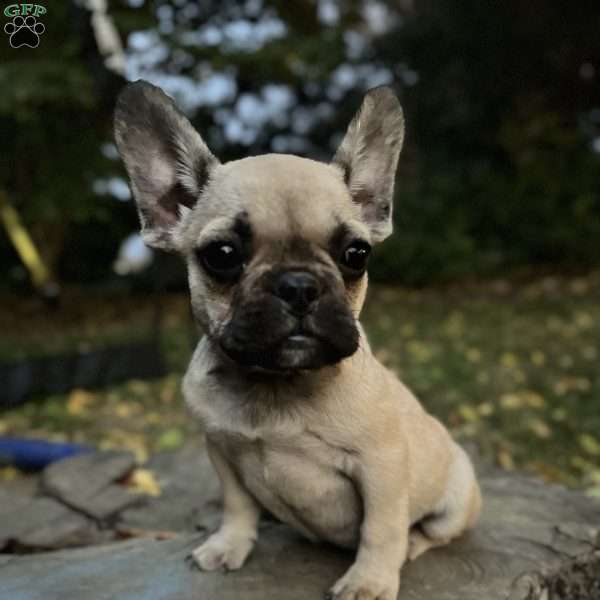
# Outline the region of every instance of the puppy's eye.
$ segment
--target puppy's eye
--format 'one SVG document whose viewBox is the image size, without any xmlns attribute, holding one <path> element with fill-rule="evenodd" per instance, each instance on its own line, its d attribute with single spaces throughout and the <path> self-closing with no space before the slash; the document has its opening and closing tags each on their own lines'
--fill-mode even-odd
<svg viewBox="0 0 600 600">
<path fill-rule="evenodd" d="M 367 261 L 371 251 L 371 247 L 367 242 L 361 241 L 354 241 L 344 251 L 340 261 L 343 271 L 350 275 L 360 275 L 366 270 Z"/>
<path fill-rule="evenodd" d="M 207 272 L 216 279 L 222 281 L 233 281 L 240 276 L 244 265 L 244 259 L 238 248 L 232 242 L 225 242 L 218 241 L 210 243 L 196 252 L 202 265 Z"/>
</svg>

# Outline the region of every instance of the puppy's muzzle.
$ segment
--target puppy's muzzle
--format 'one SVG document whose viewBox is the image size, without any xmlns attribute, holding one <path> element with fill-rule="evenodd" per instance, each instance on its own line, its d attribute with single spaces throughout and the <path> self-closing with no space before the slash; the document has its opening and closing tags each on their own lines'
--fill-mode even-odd
<svg viewBox="0 0 600 600">
<path fill-rule="evenodd" d="M 317 275 L 306 269 L 297 268 L 272 272 L 259 283 L 238 296 L 235 302 L 232 317 L 225 327 L 219 341 L 220 347 L 229 357 L 242 366 L 277 371 L 294 371 L 304 369 L 315 369 L 338 362 L 356 351 L 359 336 L 354 317 L 341 294 L 336 292 L 328 279 Z"/>
</svg>

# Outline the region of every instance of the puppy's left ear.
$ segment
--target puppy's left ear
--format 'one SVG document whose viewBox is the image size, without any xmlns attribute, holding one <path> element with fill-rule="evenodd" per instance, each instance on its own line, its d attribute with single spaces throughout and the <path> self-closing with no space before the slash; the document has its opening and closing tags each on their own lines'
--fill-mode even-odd
<svg viewBox="0 0 600 600">
<path fill-rule="evenodd" d="M 339 167 L 342 171 L 354 202 L 361 206 L 363 219 L 371 232 L 373 242 L 380 242 L 392 233 L 392 205 L 395 174 L 404 136 L 404 121 L 402 109 L 393 91 L 388 87 L 379 87 L 369 91 L 364 98 L 362 105 L 350 124 L 344 138 L 333 159 L 333 164 Z"/>
</svg>

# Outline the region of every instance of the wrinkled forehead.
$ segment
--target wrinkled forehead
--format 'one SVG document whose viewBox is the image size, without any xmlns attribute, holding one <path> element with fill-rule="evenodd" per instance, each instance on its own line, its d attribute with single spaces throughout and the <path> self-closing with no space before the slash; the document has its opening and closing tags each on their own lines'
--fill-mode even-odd
<svg viewBox="0 0 600 600">
<path fill-rule="evenodd" d="M 341 172 L 332 166 L 307 159 L 286 155 L 263 155 L 221 165 L 215 170 L 205 196 L 207 203 L 204 209 L 208 218 L 235 218 L 241 214 L 245 215 L 254 236 L 264 242 L 277 241 L 292 237 L 300 238 L 322 244 L 339 224 L 356 221 L 359 228 L 359 209 L 352 201 Z"/>
</svg>

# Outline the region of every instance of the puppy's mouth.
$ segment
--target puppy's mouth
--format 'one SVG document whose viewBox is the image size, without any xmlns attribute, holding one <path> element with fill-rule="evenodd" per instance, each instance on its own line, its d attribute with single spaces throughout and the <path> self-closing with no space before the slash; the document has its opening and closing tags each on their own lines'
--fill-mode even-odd
<svg viewBox="0 0 600 600">
<path fill-rule="evenodd" d="M 234 323 L 220 340 L 220 346 L 225 355 L 242 367 L 252 371 L 283 373 L 305 370 L 313 370 L 337 363 L 354 353 L 358 347 L 358 331 L 354 322 L 347 319 L 338 319 L 338 323 L 326 324 L 330 327 L 334 326 L 333 331 L 321 331 L 312 318 L 307 318 L 285 328 L 285 333 L 278 335 L 275 339 L 271 336 L 261 336 L 258 331 L 255 339 L 241 339 Z"/>
</svg>

